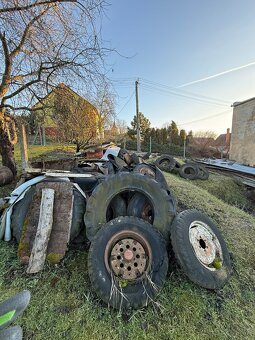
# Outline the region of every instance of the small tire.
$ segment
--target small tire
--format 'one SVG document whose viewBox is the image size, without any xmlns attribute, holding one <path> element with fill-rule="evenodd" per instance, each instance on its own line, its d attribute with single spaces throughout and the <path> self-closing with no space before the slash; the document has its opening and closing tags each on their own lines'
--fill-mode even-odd
<svg viewBox="0 0 255 340">
<path fill-rule="evenodd" d="M 218 289 L 222 288 L 229 278 L 232 270 L 230 256 L 224 240 L 220 232 L 214 223 L 204 214 L 194 209 L 186 210 L 177 215 L 171 227 L 171 241 L 173 250 L 178 263 L 190 280 L 203 287 L 209 289 Z"/>
<path fill-rule="evenodd" d="M 107 211 L 114 197 L 122 193 L 137 192 L 142 194 L 149 200 L 154 212 L 154 219 L 153 224 L 164 236 L 166 240 L 169 240 L 170 226 L 174 217 L 176 214 L 176 210 L 175 201 L 171 195 L 168 195 L 168 193 L 162 185 L 149 177 L 140 174 L 128 173 L 123 172 L 113 176 L 108 176 L 103 183 L 99 184 L 94 190 L 88 200 L 86 212 L 84 216 L 87 238 L 91 241 L 99 230 L 107 221 Z"/>
<path fill-rule="evenodd" d="M 198 168 L 196 164 L 188 163 L 186 163 L 181 166 L 179 170 L 179 175 L 183 178 L 192 180 L 198 178 L 198 174 L 199 172 Z"/>
<path fill-rule="evenodd" d="M 198 179 L 205 180 L 207 180 L 209 177 L 209 172 L 207 168 L 204 166 L 199 164 L 197 165 L 198 167 Z"/>
<path fill-rule="evenodd" d="M 117 195 L 111 202 L 106 214 L 107 222 L 119 216 L 126 216 L 127 212 L 127 205 L 126 200 L 119 195 Z"/>
<path fill-rule="evenodd" d="M 152 209 L 148 200 L 143 194 L 139 193 L 135 193 L 128 204 L 127 213 L 128 216 L 132 216 L 140 218 L 150 223 L 151 224 L 153 224 L 154 217 L 153 214 L 153 209 Z"/>
<path fill-rule="evenodd" d="M 92 286 L 97 295 L 107 304 L 121 311 L 140 308 L 146 305 L 155 298 L 159 290 L 163 285 L 166 278 L 168 267 L 168 257 L 166 248 L 166 244 L 160 233 L 145 221 L 132 217 L 120 217 L 109 222 L 102 227 L 92 241 L 88 257 L 88 272 Z"/>
<path fill-rule="evenodd" d="M 158 158 L 155 162 L 155 164 L 160 170 L 168 172 L 171 172 L 174 168 L 176 164 L 176 162 L 174 158 L 172 156 L 168 155 L 162 155 L 162 156 Z"/>
</svg>

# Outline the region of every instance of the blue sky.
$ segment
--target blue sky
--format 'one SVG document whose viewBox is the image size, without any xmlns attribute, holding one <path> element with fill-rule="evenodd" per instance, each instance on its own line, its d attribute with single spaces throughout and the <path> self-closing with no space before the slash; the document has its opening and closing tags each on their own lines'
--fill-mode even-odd
<svg viewBox="0 0 255 340">
<path fill-rule="evenodd" d="M 254 19 L 255 7 L 255 1 L 249 0 L 238 1 L 234 0 L 211 1 L 207 0 L 160 0 L 156 1 L 148 0 L 112 0 L 106 11 L 106 16 L 103 21 L 103 37 L 109 46 L 117 50 L 119 54 L 113 52 L 108 59 L 109 69 L 108 76 L 113 79 L 118 97 L 116 110 L 119 118 L 125 120 L 129 125 L 135 113 L 134 81 L 139 78 L 139 93 L 140 109 L 155 127 L 161 127 L 172 120 L 176 121 L 179 126 L 188 130 L 212 130 L 218 133 L 224 133 L 227 127 L 231 127 L 232 117 L 232 110 L 230 106 L 233 102 L 247 99 L 255 96 L 255 65 L 203 81 L 179 88 L 178 86 L 201 79 L 251 63 L 255 62 L 255 23 Z"/>
</svg>

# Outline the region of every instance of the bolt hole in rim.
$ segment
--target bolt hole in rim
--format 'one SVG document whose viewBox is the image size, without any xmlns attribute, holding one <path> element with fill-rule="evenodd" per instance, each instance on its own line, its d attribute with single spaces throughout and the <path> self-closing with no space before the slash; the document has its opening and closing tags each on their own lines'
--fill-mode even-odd
<svg viewBox="0 0 255 340">
<path fill-rule="evenodd" d="M 124 231 L 116 234 L 108 241 L 105 251 L 104 259 L 107 270 L 112 273 L 115 277 L 130 281 L 136 281 L 142 279 L 148 271 L 150 267 L 151 263 L 151 249 L 148 243 L 139 233 L 131 231 Z"/>
<path fill-rule="evenodd" d="M 191 244 L 196 257 L 203 266 L 212 271 L 215 271 L 221 268 L 223 263 L 223 255 L 221 246 L 219 241 L 217 237 L 211 229 L 207 224 L 201 221 L 193 221 L 189 227 L 189 240 Z"/>
</svg>

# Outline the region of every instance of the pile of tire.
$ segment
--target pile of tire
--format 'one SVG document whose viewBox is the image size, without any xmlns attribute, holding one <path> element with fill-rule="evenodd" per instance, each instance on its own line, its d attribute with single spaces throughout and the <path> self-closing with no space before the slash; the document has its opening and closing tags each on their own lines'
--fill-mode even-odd
<svg viewBox="0 0 255 340">
<path fill-rule="evenodd" d="M 193 180 L 195 179 L 206 180 L 209 178 L 209 173 L 205 166 L 195 162 L 186 162 L 186 163 L 182 165 L 173 157 L 169 155 L 165 154 L 161 156 L 154 162 L 156 166 L 163 171 L 169 172 L 171 173 L 178 174 L 183 178 Z"/>
<path fill-rule="evenodd" d="M 204 214 L 196 210 L 186 210 L 177 215 L 176 208 L 176 200 L 162 172 L 157 166 L 161 165 L 165 171 L 168 167 L 179 172 L 177 163 L 168 158 L 169 163 L 159 164 L 146 164 L 134 155 L 130 157 L 121 157 L 112 159 L 107 165 L 111 171 L 105 176 L 100 174 L 88 179 L 84 178 L 76 179 L 76 183 L 86 194 L 87 200 L 74 188 L 74 206 L 71 230 L 70 241 L 75 240 L 80 233 L 85 232 L 90 245 L 88 259 L 88 270 L 92 288 L 98 296 L 107 304 L 121 311 L 140 308 L 155 300 L 157 295 L 167 279 L 169 263 L 176 260 L 183 271 L 192 281 L 207 289 L 219 289 L 226 283 L 231 273 L 231 263 L 229 253 L 221 233 L 213 222 Z M 34 194 L 33 185 L 26 193 L 23 199 L 15 205 L 12 217 L 12 226 L 14 235 L 19 242 L 28 211 Z M 130 159 L 129 164 L 125 161 Z"/>
<path fill-rule="evenodd" d="M 177 262 L 190 279 L 201 286 L 210 289 L 219 289 L 225 284 L 231 273 L 231 265 L 228 250 L 219 230 L 207 216 L 196 210 L 187 210 L 177 215 L 175 199 L 163 176 L 162 172 L 155 166 L 147 164 L 138 164 L 131 172 L 122 172 L 109 176 L 95 188 L 88 200 L 84 219 L 87 236 L 91 243 L 89 251 L 88 262 L 89 275 L 92 287 L 97 295 L 107 304 L 121 311 L 140 308 L 155 300 L 167 277 L 169 261 L 173 261 L 173 257 L 167 255 L 173 250 Z"/>
</svg>

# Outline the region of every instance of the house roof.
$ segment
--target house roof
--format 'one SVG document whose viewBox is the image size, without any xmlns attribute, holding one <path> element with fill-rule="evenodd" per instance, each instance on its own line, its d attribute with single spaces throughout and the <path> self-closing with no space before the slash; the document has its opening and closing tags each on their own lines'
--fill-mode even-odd
<svg viewBox="0 0 255 340">
<path fill-rule="evenodd" d="M 215 141 L 213 145 L 216 146 L 226 146 L 227 144 L 226 140 L 227 134 L 222 134 L 218 136 Z M 231 133 L 229 133 L 230 139 L 231 137 Z"/>
<path fill-rule="evenodd" d="M 252 97 L 252 98 L 239 102 L 235 102 L 230 106 L 234 107 L 244 104 L 251 101 L 255 100 L 255 97 Z"/>
<path fill-rule="evenodd" d="M 86 99 L 73 90 L 69 87 L 63 83 L 60 83 L 53 89 L 44 97 L 38 102 L 35 104 L 34 104 L 32 108 L 34 108 L 36 107 L 46 100 L 50 97 L 55 93 L 60 90 L 61 91 L 66 91 L 66 92 L 71 94 L 77 96 L 88 103 L 97 111 L 96 107 L 92 104 Z"/>
</svg>

